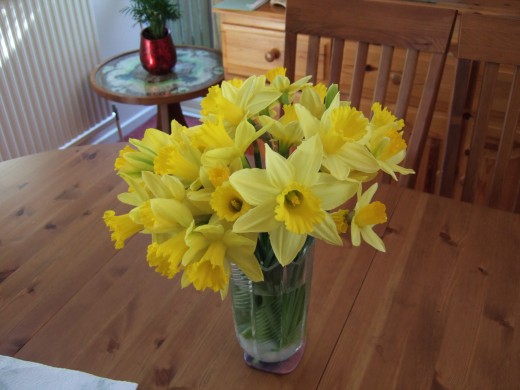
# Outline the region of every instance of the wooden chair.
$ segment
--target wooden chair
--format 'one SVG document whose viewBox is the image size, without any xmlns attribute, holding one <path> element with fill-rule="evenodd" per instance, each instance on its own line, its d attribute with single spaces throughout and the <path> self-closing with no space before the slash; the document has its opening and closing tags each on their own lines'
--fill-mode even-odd
<svg viewBox="0 0 520 390">
<path fill-rule="evenodd" d="M 341 83 L 343 58 L 346 40 L 357 42 L 357 50 L 350 82 L 350 95 L 342 98 L 350 101 L 352 106 L 359 108 L 362 98 L 363 84 L 367 70 L 367 55 L 372 44 L 381 47 L 377 78 L 374 90 L 373 101 L 384 105 L 390 77 L 394 48 L 406 49 L 406 57 L 402 71 L 396 103 L 392 110 L 398 118 L 405 118 L 405 123 L 410 124 L 406 116 L 411 96 L 420 53 L 425 52 L 430 54 L 427 74 L 422 89 L 412 129 L 406 125 L 405 136 L 408 140 L 408 151 L 404 166 L 418 170 L 432 117 L 455 19 L 456 11 L 408 4 L 400 5 L 365 1 L 343 0 L 288 0 L 286 12 L 286 33 L 284 62 L 289 79 L 294 79 L 297 39 L 299 35 L 309 35 L 306 74 L 312 75 L 316 81 L 320 43 L 320 37 L 332 40 L 328 83 Z M 416 174 L 400 177 L 400 184 L 410 187 L 415 186 Z"/>
<path fill-rule="evenodd" d="M 520 35 L 520 20 L 474 14 L 463 14 L 461 18 L 458 47 L 457 81 L 454 85 L 450 118 L 440 180 L 440 194 L 449 197 L 459 194 L 462 200 L 472 202 L 483 202 L 492 207 L 520 212 L 520 128 L 519 124 L 520 106 L 520 46 L 518 42 Z M 502 103 L 505 107 L 505 117 L 496 118 L 497 106 Z M 465 152 L 464 137 L 469 141 L 469 156 L 464 156 Z M 465 172 L 457 172 L 457 166 L 466 165 Z M 476 77 L 479 63 L 482 69 L 476 85 Z M 472 88 L 477 85 L 474 105 Z M 462 183 L 462 188 L 457 188 L 458 183 Z"/>
</svg>

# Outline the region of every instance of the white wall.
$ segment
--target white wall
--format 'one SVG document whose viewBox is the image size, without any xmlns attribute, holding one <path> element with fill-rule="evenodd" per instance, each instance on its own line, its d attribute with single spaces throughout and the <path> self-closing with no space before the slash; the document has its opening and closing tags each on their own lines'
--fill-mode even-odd
<svg viewBox="0 0 520 390">
<path fill-rule="evenodd" d="M 102 61 L 126 51 L 138 49 L 140 40 L 140 29 L 139 25 L 134 25 L 134 21 L 129 15 L 123 14 L 119 11 L 129 4 L 129 0 L 90 0 L 93 14 L 97 28 L 96 32 L 99 44 L 99 50 Z M 111 102 L 116 104 L 120 117 L 123 133 L 127 134 L 150 118 L 156 111 L 156 106 L 151 106 L 133 105 Z"/>
</svg>

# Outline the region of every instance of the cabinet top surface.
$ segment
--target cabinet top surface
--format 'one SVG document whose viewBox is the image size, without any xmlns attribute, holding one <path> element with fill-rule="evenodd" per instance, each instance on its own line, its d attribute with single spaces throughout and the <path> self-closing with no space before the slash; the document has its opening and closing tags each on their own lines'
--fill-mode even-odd
<svg viewBox="0 0 520 390">
<path fill-rule="evenodd" d="M 407 1 L 401 0 L 364 0 L 366 1 L 386 3 L 393 3 L 397 4 L 401 3 L 414 3 L 418 5 L 433 7 L 438 7 L 452 9 L 457 9 L 459 13 L 470 12 L 477 12 L 487 14 L 493 14 L 520 17 L 520 0 L 483 0 L 479 1 L 471 0 L 442 0 L 438 1 L 432 0 L 411 0 Z M 280 6 L 275 6 L 266 4 L 256 10 L 252 11 L 237 11 L 221 9 L 214 9 L 213 12 L 221 14 L 242 14 L 245 16 L 249 15 L 257 17 L 264 17 L 284 20 L 285 16 L 285 9 Z"/>
</svg>

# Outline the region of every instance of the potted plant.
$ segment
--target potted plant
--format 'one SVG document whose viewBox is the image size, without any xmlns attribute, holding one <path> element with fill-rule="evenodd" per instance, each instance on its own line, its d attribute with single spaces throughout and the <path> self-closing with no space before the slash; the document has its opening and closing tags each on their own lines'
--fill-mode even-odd
<svg viewBox="0 0 520 390">
<path fill-rule="evenodd" d="M 121 10 L 122 13 L 130 15 L 141 27 L 140 56 L 141 64 L 149 73 L 157 75 L 165 74 L 171 71 L 176 62 L 176 51 L 169 31 L 165 25 L 168 20 L 177 20 L 180 16 L 179 6 L 170 0 L 130 0 L 130 5 Z"/>
</svg>

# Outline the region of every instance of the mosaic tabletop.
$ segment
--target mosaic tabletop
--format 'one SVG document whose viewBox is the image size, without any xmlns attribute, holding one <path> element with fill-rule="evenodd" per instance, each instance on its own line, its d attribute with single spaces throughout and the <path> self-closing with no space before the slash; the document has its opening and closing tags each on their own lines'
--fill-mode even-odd
<svg viewBox="0 0 520 390">
<path fill-rule="evenodd" d="M 209 87 L 222 81 L 224 76 L 221 53 L 208 48 L 188 46 L 177 46 L 177 62 L 170 73 L 158 76 L 150 74 L 141 65 L 138 51 L 128 52 L 111 59 L 97 68 L 91 79 L 92 83 L 96 90 L 110 99 L 123 102 L 146 104 L 153 104 L 179 102 L 191 98 L 204 95 Z"/>
</svg>

